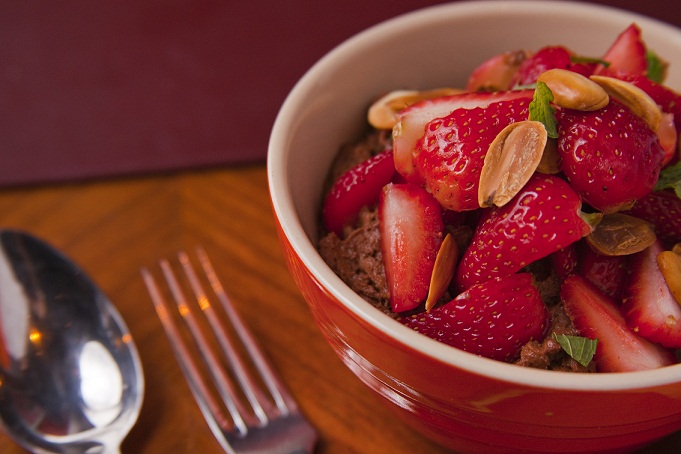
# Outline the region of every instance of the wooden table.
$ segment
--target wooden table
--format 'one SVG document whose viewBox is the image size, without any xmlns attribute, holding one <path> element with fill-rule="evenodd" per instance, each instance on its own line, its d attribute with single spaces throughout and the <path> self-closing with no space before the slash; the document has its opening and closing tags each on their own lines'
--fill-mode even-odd
<svg viewBox="0 0 681 454">
<path fill-rule="evenodd" d="M 265 167 L 253 166 L 60 185 L 0 190 L 0 226 L 28 230 L 63 250 L 85 269 L 113 300 L 127 322 L 137 343 L 144 366 L 147 389 L 139 421 L 123 444 L 122 453 L 218 453 L 220 449 L 203 419 L 175 360 L 139 273 L 140 267 L 155 267 L 159 258 L 173 256 L 179 250 L 193 248 L 198 242 L 206 248 L 238 309 L 264 345 L 266 352 L 321 435 L 319 453 L 442 453 L 447 452 L 420 436 L 396 419 L 370 391 L 342 364 L 322 338 L 286 268 L 276 234 L 269 202 Z M 665 440 L 645 452 L 677 452 L 681 442 L 681 432 Z M 0 433 L 0 453 L 7 454 L 24 452 Z"/>
</svg>

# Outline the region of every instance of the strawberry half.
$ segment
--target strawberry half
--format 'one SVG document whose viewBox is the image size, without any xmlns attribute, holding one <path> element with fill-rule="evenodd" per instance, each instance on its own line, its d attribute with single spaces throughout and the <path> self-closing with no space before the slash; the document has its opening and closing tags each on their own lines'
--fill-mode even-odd
<svg viewBox="0 0 681 454">
<path fill-rule="evenodd" d="M 401 323 L 427 336 L 449 345 L 480 356 L 502 361 L 512 361 L 516 359 L 522 346 L 532 340 L 541 341 L 545 337 L 549 324 L 549 313 L 532 281 L 532 276 L 528 273 L 521 273 L 502 278 L 494 279 L 470 288 L 448 303 L 434 308 L 430 311 L 398 319 Z"/>
<path fill-rule="evenodd" d="M 558 149 L 562 162 L 562 168 L 572 187 L 583 197 L 584 201 L 598 210 L 608 213 L 630 208 L 636 200 L 646 195 L 652 191 L 658 179 L 664 152 L 660 145 L 657 134 L 651 130 L 645 122 L 628 108 L 615 100 L 611 100 L 607 106 L 596 111 L 588 112 L 564 109 L 558 113 Z"/>
<path fill-rule="evenodd" d="M 374 156 L 352 168 L 340 176 L 333 185 L 327 195 L 323 204 L 322 214 L 324 225 L 327 231 L 335 233 L 342 238 L 344 227 L 355 222 L 362 207 L 374 205 L 377 201 L 382 188 L 390 182 L 395 172 L 393 155 L 391 150 L 387 150 Z"/>
<path fill-rule="evenodd" d="M 520 97 L 490 103 L 484 107 L 460 108 L 453 111 L 448 116 L 432 120 L 425 126 L 425 135 L 418 141 L 416 154 L 413 158 L 413 165 L 428 191 L 447 209 L 457 211 L 473 210 L 479 208 L 478 193 L 480 174 L 489 146 L 503 128 L 512 123 L 528 119 L 528 107 L 532 99 L 531 91 Z"/>
<path fill-rule="evenodd" d="M 620 372 L 653 369 L 673 364 L 675 363 L 675 357 L 670 351 L 641 337 L 628 327 L 625 319 L 616 303 L 597 289 L 592 283 L 577 274 L 573 274 L 564 281 L 561 288 L 561 298 L 566 312 L 573 322 L 580 335 L 592 339 L 599 339 L 594 358 L 598 372 Z"/>
<path fill-rule="evenodd" d="M 580 198 L 565 181 L 556 176 L 535 173 L 519 193 L 507 204 L 499 208 L 487 210 L 477 227 L 470 245 L 463 255 L 455 277 L 455 282 L 459 289 L 464 289 L 487 280 L 512 274 L 529 264 L 552 253 L 568 246 L 591 232 L 593 228 L 582 216 Z"/>
<path fill-rule="evenodd" d="M 527 99 L 531 101 L 533 94 L 533 90 L 519 90 L 503 92 L 491 93 L 486 92 L 472 93 L 466 93 L 426 100 L 418 102 L 399 112 L 396 116 L 397 122 L 393 130 L 393 147 L 396 170 L 409 182 L 420 183 L 420 178 L 416 173 L 413 160 L 418 151 L 417 143 L 424 136 L 426 125 L 434 119 L 448 116 L 452 112 L 458 109 L 467 109 L 484 108 L 492 103 L 517 99 Z"/>
<path fill-rule="evenodd" d="M 647 69 L 646 46 L 642 39 L 641 29 L 635 24 L 631 24 L 622 32 L 618 36 L 610 47 L 602 57 L 603 60 L 609 63 L 607 67 L 602 65 L 595 71 L 600 74 L 621 71 L 633 74 L 637 74 L 646 75 Z"/>
<path fill-rule="evenodd" d="M 668 244 L 671 245 L 681 242 L 681 199 L 671 190 L 662 190 L 653 192 L 639 199 L 632 208 L 627 213 L 640 218 L 654 224 L 656 233 L 659 239 Z"/>
<path fill-rule="evenodd" d="M 384 187 L 380 194 L 378 212 L 381 237 L 381 247 L 392 310 L 397 313 L 413 309 L 423 302 L 426 298 L 436 257 L 443 239 L 444 227 L 441 208 L 437 201 L 421 187 L 410 183 L 400 184 L 390 183 Z"/>
<path fill-rule="evenodd" d="M 649 340 L 670 348 L 681 348 L 681 308 L 671 293 L 663 275 L 657 264 L 657 257 L 664 249 L 659 241 L 647 249 L 634 255 L 631 262 L 631 276 L 624 291 L 623 310 L 628 325 L 641 336 Z"/>
</svg>

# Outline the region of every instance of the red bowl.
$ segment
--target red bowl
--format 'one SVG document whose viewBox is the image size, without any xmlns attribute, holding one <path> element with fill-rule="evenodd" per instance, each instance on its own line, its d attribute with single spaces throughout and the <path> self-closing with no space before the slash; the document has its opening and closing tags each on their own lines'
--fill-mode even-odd
<svg viewBox="0 0 681 454">
<path fill-rule="evenodd" d="M 288 96 L 273 127 L 268 154 L 268 176 L 272 205 L 287 264 L 322 333 L 343 362 L 400 417 L 421 433 L 458 452 L 620 452 L 633 450 L 681 429 L 681 364 L 651 371 L 609 374 L 577 374 L 529 369 L 483 358 L 447 346 L 412 331 L 370 305 L 346 286 L 325 263 L 315 248 L 324 180 L 334 156 L 342 144 L 361 137 L 369 103 L 380 93 L 399 88 L 426 88 L 463 85 L 469 72 L 484 59 L 499 52 L 516 49 L 535 49 L 548 44 L 563 44 L 585 55 L 600 55 L 632 21 L 641 27 L 647 44 L 670 62 L 669 86 L 681 88 L 681 31 L 649 18 L 619 10 L 584 3 L 558 2 L 459 2 L 430 8 L 395 18 L 359 34 L 334 49 L 309 70 Z"/>
</svg>

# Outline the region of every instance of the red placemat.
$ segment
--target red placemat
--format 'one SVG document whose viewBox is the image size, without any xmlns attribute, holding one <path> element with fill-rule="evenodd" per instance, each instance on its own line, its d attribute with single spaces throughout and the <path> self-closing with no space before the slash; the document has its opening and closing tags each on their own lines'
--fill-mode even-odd
<svg viewBox="0 0 681 454">
<path fill-rule="evenodd" d="M 348 37 L 380 21 L 414 9 L 442 2 L 430 0 L 395 0 L 326 2 L 315 0 L 262 1 L 258 0 L 152 0 L 97 2 L 86 0 L 37 1 L 7 0 L 0 2 L 0 186 L 54 182 L 205 166 L 235 164 L 264 161 L 270 129 L 281 103 L 298 78 L 322 55 Z M 673 22 L 663 7 L 667 0 L 633 1 L 606 1 Z"/>
</svg>

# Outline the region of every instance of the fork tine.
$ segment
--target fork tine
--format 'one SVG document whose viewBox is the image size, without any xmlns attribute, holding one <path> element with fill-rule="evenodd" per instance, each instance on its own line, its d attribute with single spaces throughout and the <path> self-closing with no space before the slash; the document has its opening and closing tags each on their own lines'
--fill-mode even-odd
<svg viewBox="0 0 681 454">
<path fill-rule="evenodd" d="M 182 252 L 177 255 L 181 265 L 184 270 L 194 294 L 208 321 L 240 385 L 242 390 L 260 423 L 265 424 L 268 420 L 267 412 L 264 407 L 270 407 L 268 398 L 262 393 L 249 372 L 245 363 L 237 352 L 234 345 L 230 340 L 223 325 L 217 316 L 186 253 Z M 227 314 L 232 324 L 240 323 L 235 310 L 230 310 Z M 205 253 L 199 257 L 205 272 L 205 263 L 210 264 Z M 236 333 L 241 337 L 239 329 L 234 325 Z M 240 329 L 244 329 L 242 324 Z"/>
<path fill-rule="evenodd" d="M 168 312 L 168 305 L 151 273 L 143 267 L 141 274 L 156 310 L 182 371 L 201 410 L 212 431 L 218 438 L 222 444 L 224 439 L 222 435 L 222 429 L 229 426 L 229 421 L 222 411 L 220 406 L 214 398 L 187 348 L 182 340 L 175 323 Z M 240 432 L 245 431 L 246 427 L 235 404 L 229 398 L 225 404 L 232 418 L 232 422 Z"/>
<path fill-rule="evenodd" d="M 284 415 L 297 410 L 297 404 L 288 392 L 285 386 L 266 358 L 260 346 L 237 312 L 218 278 L 214 268 L 205 251 L 202 247 L 196 246 L 196 254 L 207 278 L 212 288 L 245 348 L 250 356 L 278 409 Z"/>
</svg>

